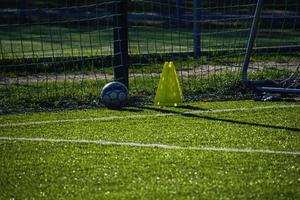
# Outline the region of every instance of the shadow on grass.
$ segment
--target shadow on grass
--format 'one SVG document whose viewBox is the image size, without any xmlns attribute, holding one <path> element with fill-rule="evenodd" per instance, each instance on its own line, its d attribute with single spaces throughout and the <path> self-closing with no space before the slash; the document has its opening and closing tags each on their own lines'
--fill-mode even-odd
<svg viewBox="0 0 300 200">
<path fill-rule="evenodd" d="M 176 108 L 180 108 L 192 110 L 199 110 L 206 111 L 207 109 L 202 108 L 194 106 L 188 105 L 182 105 L 184 106 L 179 106 Z"/>
<path fill-rule="evenodd" d="M 141 112 L 144 110 L 136 107 L 124 107 L 120 109 L 118 109 L 116 110 L 123 112 L 121 111 L 135 112 Z"/>
<path fill-rule="evenodd" d="M 277 129 L 282 130 L 286 130 L 291 131 L 300 132 L 300 128 L 287 127 L 283 126 L 279 126 L 264 124 L 257 123 L 251 122 L 238 121 L 236 120 L 228 119 L 213 117 L 205 115 L 194 114 L 192 113 L 181 112 L 170 110 L 166 110 L 161 108 L 145 107 L 140 107 L 138 108 L 152 110 L 163 113 L 170 113 L 180 115 L 187 117 L 198 118 L 215 121 L 219 121 L 229 123 L 241 125 L 253 126 L 267 128 Z M 195 107 L 190 108 L 193 110 L 206 110 L 201 108 Z"/>
<path fill-rule="evenodd" d="M 139 106 L 138 107 L 138 108 L 144 110 L 146 109 L 163 113 L 170 114 L 170 113 L 173 114 L 184 115 L 188 113 L 181 111 L 168 110 L 160 108 L 155 107 Z M 194 110 L 208 111 L 209 110 L 193 106 L 179 106 L 176 108 L 180 108 Z"/>
</svg>

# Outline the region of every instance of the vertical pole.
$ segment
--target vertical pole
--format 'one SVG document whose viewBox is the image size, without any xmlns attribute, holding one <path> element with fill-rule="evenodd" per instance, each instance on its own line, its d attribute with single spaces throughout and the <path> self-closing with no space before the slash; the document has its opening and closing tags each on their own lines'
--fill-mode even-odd
<svg viewBox="0 0 300 200">
<path fill-rule="evenodd" d="M 27 20 L 26 11 L 23 10 L 27 9 L 27 0 L 21 0 L 20 5 L 20 23 L 23 24 L 27 22 Z"/>
<path fill-rule="evenodd" d="M 201 56 L 201 22 L 200 24 L 201 16 L 201 0 L 193 0 L 194 5 L 193 18 L 193 25 L 194 43 L 194 57 L 196 57 L 196 58 Z"/>
<path fill-rule="evenodd" d="M 181 20 L 182 14 L 181 5 L 182 7 L 182 0 L 176 0 L 176 18 L 179 20 Z"/>
<path fill-rule="evenodd" d="M 248 85 L 249 84 L 247 74 L 250 58 L 254 43 L 256 34 L 257 33 L 258 23 L 260 18 L 260 14 L 262 9 L 263 4 L 263 0 L 257 0 L 257 2 L 253 20 L 251 28 L 249 37 L 245 54 L 243 63 L 242 72 L 242 80 L 244 85 Z"/>
<path fill-rule="evenodd" d="M 114 23 L 113 36 L 114 40 L 113 44 L 114 48 L 114 80 L 123 83 L 129 90 L 128 75 L 128 15 L 127 11 L 128 7 L 128 1 L 126 0 L 119 0 L 118 2 L 114 4 L 114 15 L 113 19 Z"/>
</svg>

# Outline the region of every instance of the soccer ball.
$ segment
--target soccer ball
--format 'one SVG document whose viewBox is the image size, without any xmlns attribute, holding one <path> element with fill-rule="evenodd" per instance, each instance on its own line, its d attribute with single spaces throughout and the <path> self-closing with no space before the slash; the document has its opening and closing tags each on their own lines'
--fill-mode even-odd
<svg viewBox="0 0 300 200">
<path fill-rule="evenodd" d="M 106 84 L 102 90 L 101 95 L 101 100 L 106 107 L 113 109 L 117 109 L 122 107 L 125 106 L 128 99 L 128 91 L 127 87 L 123 84 L 119 82 L 112 82 L 107 84 Z"/>
</svg>

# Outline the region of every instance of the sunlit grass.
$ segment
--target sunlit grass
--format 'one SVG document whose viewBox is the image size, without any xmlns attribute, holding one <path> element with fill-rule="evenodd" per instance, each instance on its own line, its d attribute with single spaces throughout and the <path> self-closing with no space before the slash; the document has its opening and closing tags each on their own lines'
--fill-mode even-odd
<svg viewBox="0 0 300 200">
<path fill-rule="evenodd" d="M 10 198 L 21 199 L 31 198 L 62 199 L 68 198 L 79 199 L 113 199 L 156 199 L 160 198 L 167 199 L 196 199 L 200 197 L 207 199 L 281 199 L 296 199 L 300 196 L 299 185 L 300 164 L 298 155 L 285 155 L 265 153 L 242 153 L 167 149 L 93 144 L 17 141 L 0 140 L 0 187 L 0 197 L 4 199 Z M 31 113 L 0 116 L 1 124 L 23 122 L 61 120 L 68 119 L 80 119 L 75 121 L 30 125 L 0 127 L 0 137 L 13 137 L 100 140 L 154 144 L 152 143 L 190 147 L 213 147 L 247 149 L 257 149 L 299 152 L 299 115 L 300 107 L 286 108 L 279 108 L 284 105 L 291 107 L 291 103 L 280 102 L 276 103 L 245 101 L 233 101 L 229 102 L 197 102 L 186 104 L 180 108 L 161 108 L 149 106 L 129 107 L 121 111 L 102 109 L 74 110 L 70 111 Z M 152 115 L 172 112 L 174 116 L 169 116 L 138 118 L 124 118 L 102 121 L 80 121 L 86 119 L 113 116 Z M 214 113 L 201 113 L 200 111 L 227 109 L 245 109 Z M 250 109 L 272 105 L 272 108 L 257 110 Z M 196 112 L 200 112 L 184 116 L 183 112 Z"/>
</svg>

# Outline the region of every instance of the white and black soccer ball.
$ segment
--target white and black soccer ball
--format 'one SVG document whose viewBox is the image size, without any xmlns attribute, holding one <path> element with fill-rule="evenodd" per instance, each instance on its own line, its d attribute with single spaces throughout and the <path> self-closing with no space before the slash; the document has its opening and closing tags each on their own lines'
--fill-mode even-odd
<svg viewBox="0 0 300 200">
<path fill-rule="evenodd" d="M 126 105 L 128 98 L 128 90 L 126 86 L 122 83 L 118 82 L 111 82 L 107 84 L 106 84 L 102 90 L 101 95 L 101 100 L 104 105 L 109 108 L 116 109 L 118 109 Z"/>
</svg>

